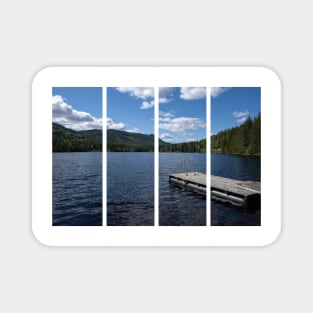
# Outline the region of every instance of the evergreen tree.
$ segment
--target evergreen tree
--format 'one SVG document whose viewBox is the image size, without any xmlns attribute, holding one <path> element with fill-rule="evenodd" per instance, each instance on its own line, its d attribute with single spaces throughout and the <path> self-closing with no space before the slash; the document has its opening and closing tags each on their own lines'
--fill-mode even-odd
<svg viewBox="0 0 313 313">
<path fill-rule="evenodd" d="M 261 114 L 259 113 L 257 117 L 253 120 L 249 117 L 243 124 L 237 127 L 229 129 L 222 131 L 215 135 L 211 135 L 211 151 L 225 153 L 234 154 L 238 154 L 259 155 L 261 152 Z"/>
</svg>

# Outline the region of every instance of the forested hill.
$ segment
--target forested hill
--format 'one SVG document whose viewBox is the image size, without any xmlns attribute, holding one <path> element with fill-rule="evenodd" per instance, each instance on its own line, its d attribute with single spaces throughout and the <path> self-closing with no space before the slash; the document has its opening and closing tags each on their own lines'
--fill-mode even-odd
<svg viewBox="0 0 313 313">
<path fill-rule="evenodd" d="M 53 152 L 79 152 L 102 151 L 102 130 L 96 130 L 76 131 L 64 127 L 53 122 Z M 154 135 L 149 135 L 138 133 L 134 133 L 118 130 L 109 129 L 107 132 L 107 152 L 154 152 Z M 206 148 L 206 140 L 204 139 L 199 141 L 174 144 L 167 143 L 159 139 L 160 152 L 205 152 Z"/>
<path fill-rule="evenodd" d="M 154 151 L 154 135 L 148 135 L 137 133 L 132 133 L 124 131 L 110 129 L 107 133 L 107 141 L 108 151 L 115 152 L 150 152 Z M 206 141 L 205 139 L 198 141 L 181 143 L 177 144 L 171 144 L 159 139 L 159 146 L 160 152 L 206 152 Z"/>
<path fill-rule="evenodd" d="M 160 148 L 160 152 L 181 152 L 200 153 L 205 153 L 206 151 L 206 139 L 201 139 L 203 140 L 197 141 L 178 143 L 174 144 L 160 145 L 159 150 Z"/>
<path fill-rule="evenodd" d="M 54 123 L 52 124 L 53 138 L 53 152 L 83 152 L 98 151 L 102 151 L 102 129 L 97 129 L 81 131 L 75 131 L 71 129 L 66 128 L 58 124 Z"/>
<path fill-rule="evenodd" d="M 211 135 L 211 152 L 217 152 L 231 154 L 254 155 L 261 155 L 261 117 L 260 112 L 257 117 L 252 120 L 250 117 L 240 126 L 222 131 L 215 135 Z"/>
<path fill-rule="evenodd" d="M 115 152 L 154 152 L 154 135 L 152 134 L 148 135 L 139 133 L 134 133 L 118 130 L 109 129 L 107 132 L 107 145 L 108 151 Z M 169 144 L 161 140 L 159 142 L 160 146 Z"/>
</svg>

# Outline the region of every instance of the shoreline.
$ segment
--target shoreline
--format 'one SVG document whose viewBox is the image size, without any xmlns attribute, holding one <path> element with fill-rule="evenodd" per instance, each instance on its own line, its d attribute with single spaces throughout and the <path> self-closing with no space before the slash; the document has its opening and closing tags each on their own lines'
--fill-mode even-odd
<svg viewBox="0 0 313 313">
<path fill-rule="evenodd" d="M 218 151 L 214 151 L 212 149 L 210 153 L 217 154 L 232 155 L 237 156 L 235 155 L 240 156 L 248 156 L 257 157 L 261 157 L 261 153 L 257 154 L 248 154 L 232 153 L 225 153 Z"/>
</svg>

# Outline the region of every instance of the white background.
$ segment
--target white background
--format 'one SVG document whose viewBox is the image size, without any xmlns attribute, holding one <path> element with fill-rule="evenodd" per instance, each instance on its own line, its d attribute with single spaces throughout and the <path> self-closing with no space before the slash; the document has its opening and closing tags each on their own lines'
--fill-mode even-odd
<svg viewBox="0 0 313 313">
<path fill-rule="evenodd" d="M 308 198 L 311 194 L 312 157 L 309 151 L 311 143 L 312 105 L 311 94 L 313 55 L 311 40 L 312 19 L 309 1 L 214 1 L 149 1 L 78 1 L 71 3 L 63 1 L 2 1 L 0 5 L 1 64 L 0 68 L 1 90 L 1 209 L 1 274 L 1 312 L 248 312 L 272 312 L 285 311 L 310 312 L 313 308 L 311 297 L 313 216 L 312 203 Z M 273 245 L 261 248 L 49 248 L 37 243 L 31 232 L 31 84 L 34 74 L 45 66 L 63 66 L 102 65 L 163 65 L 264 66 L 272 68 L 279 74 L 283 87 L 283 223 L 281 236 Z"/>
<path fill-rule="evenodd" d="M 32 227 L 35 237 L 43 244 L 55 246 L 206 246 L 261 246 L 270 244 L 277 239 L 281 229 L 281 141 L 281 102 L 280 98 L 281 84 L 276 74 L 264 67 L 109 67 L 50 67 L 39 72 L 33 81 L 32 98 Z M 257 86 L 261 88 L 261 110 L 262 114 L 261 139 L 262 152 L 261 167 L 262 187 L 261 216 L 261 227 L 145 227 L 55 227 L 51 225 L 52 207 L 52 161 L 51 144 L 52 140 L 51 123 L 51 91 L 54 86 L 103 86 L 103 112 L 106 112 L 106 86 L 154 86 L 155 91 L 160 86 L 202 86 L 209 90 L 211 86 Z M 107 157 L 104 148 L 103 159 L 103 215 L 106 216 L 106 183 L 107 173 L 106 169 Z M 210 134 L 210 98 L 207 98 L 207 133 Z M 207 225 L 210 225 L 210 198 L 207 196 Z M 206 154 L 207 172 L 210 173 L 210 154 Z M 155 200 L 159 197 L 158 182 L 155 180 Z M 154 165 L 154 177 L 159 178 L 158 166 Z M 159 105 L 156 100 L 154 109 L 158 113 Z M 156 138 L 158 138 L 157 127 L 155 127 Z M 155 126 L 159 124 L 155 117 Z M 158 200 L 154 205 L 158 209 Z M 155 221 L 159 220 L 155 215 Z M 103 219 L 103 225 L 107 224 Z"/>
</svg>

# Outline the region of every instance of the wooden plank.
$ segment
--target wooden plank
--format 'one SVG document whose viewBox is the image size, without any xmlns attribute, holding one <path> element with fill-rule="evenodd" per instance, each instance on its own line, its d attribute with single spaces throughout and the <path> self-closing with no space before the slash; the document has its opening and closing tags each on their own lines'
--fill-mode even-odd
<svg viewBox="0 0 313 313">
<path fill-rule="evenodd" d="M 248 207 L 246 206 L 260 207 L 260 202 L 261 186 L 260 182 L 252 181 L 243 181 L 232 179 L 211 175 L 211 199 L 214 200 L 219 201 L 237 206 Z M 169 181 L 186 190 L 194 191 L 195 192 L 206 196 L 206 174 L 198 172 L 187 172 L 183 173 L 176 173 L 169 175 Z"/>
<path fill-rule="evenodd" d="M 184 190 L 188 190 L 200 195 L 205 196 L 206 196 L 206 174 L 197 172 L 187 172 L 183 173 L 179 173 L 171 174 L 169 177 L 169 181 L 174 184 L 184 189 Z"/>
<path fill-rule="evenodd" d="M 244 197 L 248 197 L 255 194 L 260 194 L 261 192 L 261 186 L 260 182 L 250 181 L 242 181 L 216 176 L 211 175 L 211 189 L 221 190 L 226 192 L 235 194 L 240 195 Z"/>
<path fill-rule="evenodd" d="M 192 183 L 206 187 L 206 174 L 198 172 L 189 172 L 185 173 L 175 173 L 170 175 L 170 177 L 182 180 L 186 183 Z"/>
</svg>

